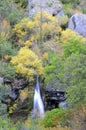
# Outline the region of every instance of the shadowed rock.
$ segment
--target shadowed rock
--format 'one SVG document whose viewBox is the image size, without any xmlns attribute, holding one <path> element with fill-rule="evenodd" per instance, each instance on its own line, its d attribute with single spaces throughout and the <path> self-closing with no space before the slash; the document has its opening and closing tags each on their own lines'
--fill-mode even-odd
<svg viewBox="0 0 86 130">
<path fill-rule="evenodd" d="M 58 108 L 60 103 L 64 102 L 66 100 L 65 93 L 67 92 L 63 91 L 57 90 L 46 89 L 45 92 L 45 108 L 46 110 L 50 110 L 54 108 Z"/>
</svg>

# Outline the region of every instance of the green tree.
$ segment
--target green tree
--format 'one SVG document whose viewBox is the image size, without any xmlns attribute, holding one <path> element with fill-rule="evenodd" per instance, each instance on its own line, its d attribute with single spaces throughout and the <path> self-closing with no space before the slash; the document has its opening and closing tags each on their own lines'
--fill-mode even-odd
<svg viewBox="0 0 86 130">
<path fill-rule="evenodd" d="M 67 90 L 68 94 L 67 93 L 68 98 L 68 100 L 67 98 L 69 104 L 72 106 L 76 105 L 81 102 L 84 103 L 86 103 L 86 55 L 82 54 L 76 55 L 78 54 L 73 54 L 69 57 L 68 57 L 64 65 L 64 75 L 67 86 Z"/>
<path fill-rule="evenodd" d="M 10 64 L 5 62 L 0 61 L 0 76 L 4 78 L 15 78 L 16 74 L 15 68 Z"/>
<path fill-rule="evenodd" d="M 17 49 L 13 47 L 11 43 L 4 41 L 3 42 L 5 43 L 1 43 L 0 46 L 0 58 L 6 58 L 6 56 L 10 57 L 8 56 L 13 56 L 17 54 Z M 1 42 L 1 41 L 0 40 L 0 42 Z"/>
<path fill-rule="evenodd" d="M 56 53 L 52 52 L 48 52 L 48 56 L 49 56 L 48 60 L 48 64 L 46 65 L 44 69 L 45 73 L 45 85 L 48 86 L 53 83 L 57 81 L 58 77 L 60 81 L 61 80 L 62 80 L 63 75 L 62 72 L 64 61 L 63 57 L 57 55 Z"/>
<path fill-rule="evenodd" d="M 72 53 L 79 54 L 81 53 L 86 54 L 86 46 L 85 42 L 83 42 L 76 38 L 73 38 L 68 41 L 67 42 L 67 43 L 62 45 L 64 52 L 64 56 L 67 57 L 71 55 Z"/>
<path fill-rule="evenodd" d="M 53 127 L 58 125 L 59 123 L 61 126 L 62 123 L 67 121 L 66 109 L 54 109 L 50 111 L 47 111 L 44 118 L 42 122 L 45 127 Z"/>
</svg>

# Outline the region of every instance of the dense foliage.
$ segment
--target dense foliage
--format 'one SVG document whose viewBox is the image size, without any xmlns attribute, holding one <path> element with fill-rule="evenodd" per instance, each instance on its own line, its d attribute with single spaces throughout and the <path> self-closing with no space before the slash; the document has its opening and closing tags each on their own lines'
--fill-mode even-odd
<svg viewBox="0 0 86 130">
<path fill-rule="evenodd" d="M 17 39 L 17 41 L 21 47 L 23 45 L 29 46 L 27 45 L 31 45 L 32 42 L 39 43 L 40 43 L 55 36 L 56 35 L 58 35 L 61 30 L 61 26 L 60 28 L 58 19 L 52 16 L 45 12 L 43 12 L 42 17 L 40 12 L 39 11 L 34 17 L 33 19 L 26 18 L 22 19 L 19 23 L 14 26 L 13 31 L 14 35 L 16 35 Z"/>
<path fill-rule="evenodd" d="M 18 5 L 24 8 L 26 8 L 28 4 L 28 0 L 14 0 L 14 2 L 20 4 Z"/>
<path fill-rule="evenodd" d="M 68 15 L 64 15 L 63 17 L 57 16 L 56 17 L 52 16 L 46 12 L 37 12 L 33 18 L 28 18 L 26 15 L 28 0 L 1 0 L 0 3 L 0 118 L 0 129 L 3 130 L 45 130 L 84 130 L 86 127 L 85 123 L 86 119 L 86 38 L 67 28 L 68 17 L 75 13 L 83 12 L 83 8 L 81 8 L 82 3 L 85 0 L 79 1 L 81 0 L 62 0 L 64 12 Z M 32 113 L 31 111 L 33 107 L 33 93 L 35 78 L 38 73 L 40 81 L 40 87 L 48 87 L 52 89 L 59 89 L 64 90 L 67 92 L 66 94 L 68 106 L 66 109 L 58 108 L 45 112 L 45 116 L 44 119 L 37 118 L 33 119 L 30 118 Z M 28 85 L 24 89 L 20 89 L 18 94 L 19 94 L 17 99 L 12 101 L 12 103 L 10 106 L 7 114 L 7 106 L 1 102 L 3 95 L 8 94 L 13 88 L 17 89 L 21 86 L 23 81 L 27 81 Z M 6 79 L 9 83 L 9 79 L 14 81 L 11 85 L 7 85 L 2 81 L 5 81 Z M 27 115 L 29 115 L 27 119 L 22 117 L 22 115 L 25 111 Z M 20 116 L 18 118 L 15 112 L 20 112 Z M 8 114 L 12 117 L 8 120 Z M 23 111 L 19 110 L 19 108 L 23 108 Z M 22 120 L 22 122 L 16 122 L 19 120 Z M 51 6 L 52 2 L 47 5 Z M 12 123 L 12 119 L 14 122 L 18 123 Z M 15 83 L 16 79 L 18 83 Z M 17 121 L 14 120 L 15 117 Z M 13 97 L 8 96 L 11 98 Z"/>
<path fill-rule="evenodd" d="M 66 122 L 67 124 L 66 120 L 67 122 L 67 116 L 66 118 L 67 114 L 66 116 L 66 110 L 64 109 L 58 110 L 60 109 L 54 109 L 50 111 L 47 111 L 47 112 L 43 120 L 43 123 L 45 127 L 53 127 L 59 124 L 62 125 L 63 124 L 64 126 Z"/>
<path fill-rule="evenodd" d="M 22 47 L 19 52 L 18 54 L 19 55 L 12 58 L 11 62 L 16 68 L 16 72 L 23 75 L 25 77 L 30 79 L 28 80 L 31 80 L 33 75 L 37 75 L 35 74 L 42 75 L 43 74 L 43 70 L 41 60 L 39 60 L 36 54 L 32 51 L 26 47 Z"/>
<path fill-rule="evenodd" d="M 68 89 L 67 87 L 68 95 L 68 101 L 71 106 L 77 105 L 79 102 L 80 104 L 80 102 L 85 104 L 86 100 L 86 93 L 85 95 L 86 91 L 86 87 L 85 83 L 86 85 L 86 79 L 85 81 L 86 77 L 86 55 L 81 54 L 75 55 L 77 54 L 72 54 L 68 59 L 67 57 L 66 63 L 64 65 L 64 73 L 66 77 L 66 81 L 67 85 Z"/>
<path fill-rule="evenodd" d="M 57 80 L 58 83 L 58 78 L 61 82 L 61 80 L 63 76 L 62 72 L 64 60 L 64 57 L 63 59 L 60 55 L 59 57 L 55 52 L 55 54 L 51 52 L 49 52 L 48 55 L 49 55 L 47 60 L 48 64 L 46 65 L 44 69 L 45 73 L 45 85 L 48 86 L 51 84 L 56 80 Z M 57 84 L 56 87 L 57 88 L 59 88 L 59 84 Z"/>
<path fill-rule="evenodd" d="M 15 4 L 13 0 L 2 0 L 4 1 L 0 1 L 0 16 L 1 18 L 5 18 L 9 20 L 11 24 L 14 24 L 18 22 L 19 20 L 20 22 L 20 18 L 21 20 L 24 16 L 24 11 Z"/>
</svg>

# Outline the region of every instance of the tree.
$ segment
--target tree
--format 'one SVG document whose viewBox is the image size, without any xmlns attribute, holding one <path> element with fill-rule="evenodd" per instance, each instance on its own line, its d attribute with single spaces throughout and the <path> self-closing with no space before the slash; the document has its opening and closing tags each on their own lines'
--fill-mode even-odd
<svg viewBox="0 0 86 130">
<path fill-rule="evenodd" d="M 16 36 L 17 42 L 20 44 L 18 45 L 22 45 L 19 43 L 23 43 L 21 44 L 26 45 L 26 41 L 28 40 L 30 42 L 35 42 L 37 43 L 42 42 L 55 36 L 56 35 L 58 35 L 60 30 L 61 30 L 61 26 L 60 28 L 58 20 L 56 17 L 52 16 L 46 12 L 40 13 L 39 11 L 33 18 L 33 19 L 26 18 L 22 19 L 19 23 L 14 26 L 13 31 L 14 36 Z"/>
<path fill-rule="evenodd" d="M 48 52 L 49 57 L 48 58 L 48 62 L 47 60 L 48 64 L 47 64 L 44 69 L 45 73 L 45 85 L 48 86 L 52 84 L 52 83 L 56 83 L 56 86 L 53 87 L 59 87 L 58 78 L 61 83 L 61 80 L 63 76 L 62 72 L 64 61 L 63 57 L 58 56 L 57 54 L 52 52 Z"/>
<path fill-rule="evenodd" d="M 41 60 L 38 58 L 36 54 L 27 47 L 22 47 L 19 51 L 18 55 L 13 57 L 12 58 L 11 63 L 15 66 L 16 70 L 16 72 L 20 74 L 25 77 L 29 78 L 29 80 L 32 80 L 33 79 L 33 75 L 37 73 L 40 75 L 44 74 L 43 73 L 43 69 Z"/>
<path fill-rule="evenodd" d="M 67 86 L 67 93 L 68 99 L 67 99 L 69 104 L 72 106 L 74 106 L 81 102 L 82 103 L 86 103 L 86 55 L 82 54 L 77 54 L 79 55 L 75 54 L 73 54 L 69 57 L 68 57 L 64 65 L 64 73 L 63 71 L 65 79 Z"/>
<path fill-rule="evenodd" d="M 75 32 L 69 29 L 64 30 L 66 31 L 62 31 L 60 39 L 62 43 L 63 53 L 65 57 L 69 57 L 72 53 L 79 54 L 81 53 L 86 54 L 86 38 L 85 38 L 82 36 L 81 36 Z"/>
</svg>

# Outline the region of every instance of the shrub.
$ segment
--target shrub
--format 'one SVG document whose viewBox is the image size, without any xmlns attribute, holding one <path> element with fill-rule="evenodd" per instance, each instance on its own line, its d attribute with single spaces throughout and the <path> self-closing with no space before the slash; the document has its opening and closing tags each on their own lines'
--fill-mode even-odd
<svg viewBox="0 0 86 130">
<path fill-rule="evenodd" d="M 63 127 L 59 125 L 57 127 L 45 128 L 43 129 L 46 130 L 71 130 L 71 128 L 66 126 L 64 127 Z"/>
<path fill-rule="evenodd" d="M 58 77 L 60 81 L 61 80 L 62 80 L 63 75 L 62 72 L 64 61 L 64 59 L 56 54 L 55 52 L 55 54 L 52 52 L 48 52 L 48 57 L 47 64 L 44 68 L 44 73 L 45 71 L 44 75 L 45 73 L 45 81 L 44 81 L 46 86 L 48 86 L 54 82 L 56 82 L 57 81 L 58 83 Z M 55 87 L 59 87 L 59 85 L 57 86 L 53 86 Z"/>
<path fill-rule="evenodd" d="M 63 123 L 66 119 L 66 115 L 64 114 L 66 114 L 66 110 L 64 109 L 54 109 L 50 111 L 47 111 L 43 120 L 43 122 L 42 122 L 45 127 L 53 127 L 58 125 L 59 124 L 63 124 L 61 123 L 65 124 Z"/>
<path fill-rule="evenodd" d="M 18 122 L 15 124 L 12 122 L 13 121 L 7 118 L 2 119 L 4 118 L 0 118 L 0 130 L 22 130 L 20 129 L 29 130 L 25 128 L 27 127 L 24 127 L 24 124 L 20 122 L 16 121 Z"/>
<path fill-rule="evenodd" d="M 12 25 L 16 23 L 19 23 L 17 22 L 25 16 L 25 15 L 23 10 L 19 8 L 18 7 L 13 1 L 14 0 L 2 0 L 4 1 L 0 1 L 0 13 L 2 18 L 5 18 L 9 20 Z"/>
<path fill-rule="evenodd" d="M 0 84 L 0 117 L 5 118 L 7 118 L 8 115 L 7 110 L 7 106 L 1 102 L 1 99 L 3 99 L 3 95 L 7 94 L 5 95 L 9 94 L 10 88 L 10 86 L 8 85 L 4 85 Z"/>
<path fill-rule="evenodd" d="M 15 34 L 17 38 L 19 43 L 23 43 L 23 45 L 29 45 L 27 44 L 26 43 L 28 39 L 28 43 L 33 42 L 41 42 L 41 40 L 43 41 L 50 38 L 54 37 L 54 36 L 59 34 L 60 27 L 59 27 L 58 23 L 58 19 L 52 16 L 45 12 L 43 12 L 42 17 L 41 19 L 41 14 L 39 11 L 34 17 L 33 19 L 26 18 L 22 19 L 19 23 L 14 26 L 13 30 L 14 36 Z"/>
<path fill-rule="evenodd" d="M 80 54 L 76 55 L 78 54 L 72 54 L 71 56 L 67 58 L 65 63 L 64 66 L 64 76 L 66 81 L 68 94 L 68 100 L 67 98 L 69 105 L 70 106 L 74 107 L 75 106 L 80 102 L 84 103 L 85 105 L 86 99 L 86 93 L 85 95 L 86 91 L 86 84 L 85 86 L 86 82 L 86 66 L 85 68 L 86 64 L 86 55 Z"/>
<path fill-rule="evenodd" d="M 72 124 L 73 123 L 72 125 L 74 129 L 79 130 L 85 130 L 86 126 L 86 122 L 85 124 L 86 120 L 86 103 L 84 106 L 81 102 L 81 104 L 79 103 L 73 111 L 73 116 L 71 120 L 73 120 Z"/>
<path fill-rule="evenodd" d="M 64 4 L 67 3 L 71 3 L 76 4 L 80 2 L 80 0 L 71 0 L 73 1 L 69 0 L 64 0 L 66 1 L 62 0 L 60 1 Z"/>
<path fill-rule="evenodd" d="M 85 69 L 86 63 L 86 55 L 82 54 L 77 55 L 79 54 L 72 54 L 71 56 L 67 58 L 65 63 L 64 66 L 64 74 L 65 74 L 67 78 L 68 84 L 73 85 L 80 84 L 78 83 L 83 82 L 85 86 L 85 81 L 86 75 L 85 76 L 86 71 L 86 67 Z"/>
<path fill-rule="evenodd" d="M 80 41 L 76 38 L 71 39 L 68 43 L 67 41 L 67 43 L 62 45 L 63 49 L 63 53 L 65 57 L 69 57 L 70 55 L 74 53 L 74 54 L 78 54 L 83 53 L 81 54 L 86 54 L 86 44 Z"/>
<path fill-rule="evenodd" d="M 40 123 L 40 121 L 43 119 L 37 118 L 33 119 L 29 117 L 26 121 L 25 119 L 25 126 L 27 126 L 28 130 L 44 130 L 44 128 Z"/>
<path fill-rule="evenodd" d="M 63 44 L 65 44 L 69 43 L 71 39 L 75 39 L 81 41 L 82 43 L 86 42 L 86 38 L 85 38 L 72 30 L 68 29 L 65 30 L 61 32 L 61 35 L 60 39 Z"/>
<path fill-rule="evenodd" d="M 4 78 L 8 78 L 12 79 L 15 78 L 16 74 L 15 68 L 10 64 L 4 62 L 0 62 L 0 76 Z"/>
<path fill-rule="evenodd" d="M 86 41 L 86 38 L 83 37 L 73 31 L 69 29 L 68 29 L 64 31 L 63 30 L 60 38 L 60 39 L 62 43 L 63 51 L 64 56 L 67 57 L 71 55 L 73 53 L 78 54 L 82 53 L 85 54 L 86 52 L 86 43 L 85 45 Z"/>
<path fill-rule="evenodd" d="M 3 60 L 7 60 L 11 58 L 11 56 L 13 56 L 17 54 L 17 49 L 14 48 L 11 43 L 4 41 L 0 41 L 0 58 L 5 59 Z"/>
<path fill-rule="evenodd" d="M 28 4 L 28 0 L 14 0 L 14 2 L 19 4 L 21 7 L 26 8 Z"/>
</svg>

